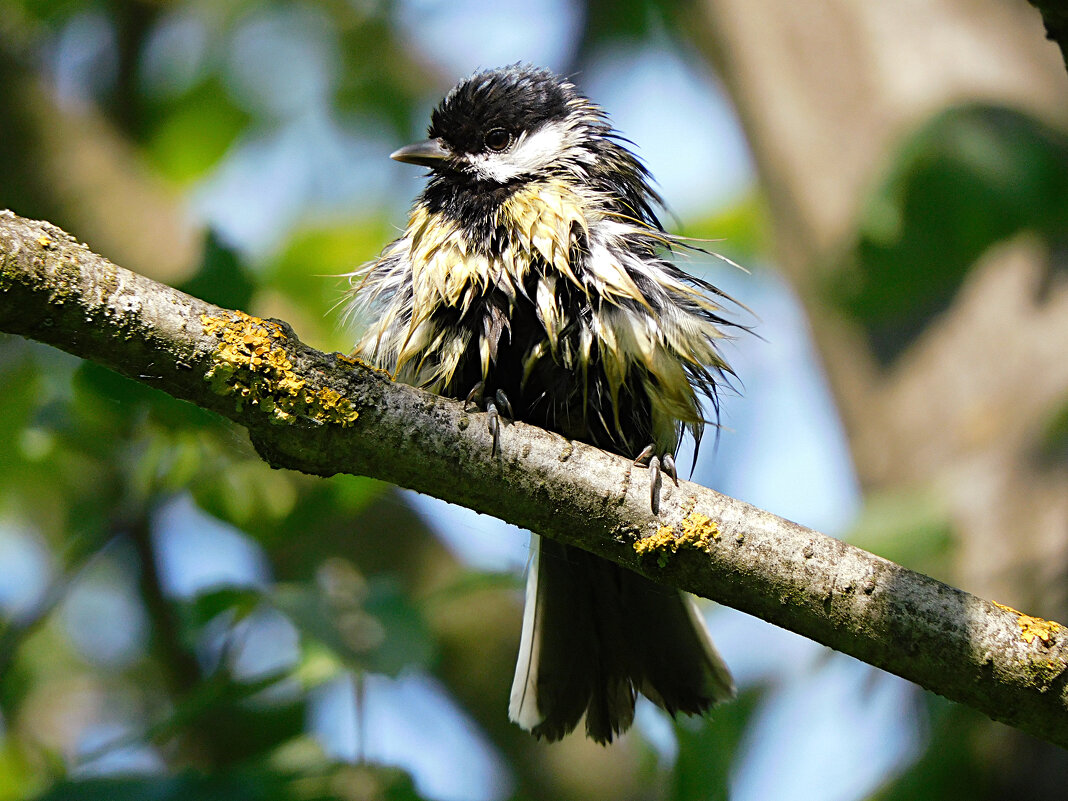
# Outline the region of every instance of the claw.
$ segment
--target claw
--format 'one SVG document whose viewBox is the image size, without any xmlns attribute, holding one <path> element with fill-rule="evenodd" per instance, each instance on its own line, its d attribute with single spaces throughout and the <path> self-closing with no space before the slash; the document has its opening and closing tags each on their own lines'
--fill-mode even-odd
<svg viewBox="0 0 1068 801">
<path fill-rule="evenodd" d="M 471 390 L 465 400 L 465 409 L 468 404 L 475 403 L 482 398 L 485 388 L 485 381 L 479 381 Z"/>
<path fill-rule="evenodd" d="M 492 401 L 487 401 L 486 406 L 488 428 L 492 436 L 492 443 L 491 456 L 495 456 L 498 452 L 500 439 L 500 416 L 496 404 Z"/>
<path fill-rule="evenodd" d="M 500 448 L 500 438 L 502 414 L 501 409 L 508 418 L 514 418 L 511 404 L 506 394 L 500 388 L 495 392 L 494 399 L 485 398 L 486 385 L 484 380 L 478 382 L 471 390 L 465 400 L 465 410 L 468 405 L 473 404 L 477 407 L 483 406 L 487 414 L 487 426 L 492 436 L 492 448 L 491 455 L 495 456 Z"/>
<path fill-rule="evenodd" d="M 495 394 L 495 398 L 497 403 L 507 418 L 514 419 L 514 415 L 510 401 L 502 389 L 498 389 Z"/>
<path fill-rule="evenodd" d="M 638 466 L 642 464 L 654 454 L 655 446 L 652 444 L 646 446 L 636 458 L 633 463 L 634 466 Z"/>
<path fill-rule="evenodd" d="M 671 478 L 675 486 L 678 487 L 679 483 L 675 461 L 671 454 L 665 454 L 661 461 L 663 472 Z"/>
<path fill-rule="evenodd" d="M 679 484 L 675 460 L 672 454 L 667 453 L 660 456 L 656 455 L 656 447 L 654 443 L 646 446 L 633 462 L 633 466 L 640 466 L 647 462 L 650 473 L 651 510 L 655 514 L 659 514 L 660 493 L 663 475 L 669 476 L 677 488 Z"/>
<path fill-rule="evenodd" d="M 660 459 L 655 455 L 650 458 L 649 464 L 650 476 L 651 508 L 654 514 L 659 514 L 659 497 L 661 465 Z"/>
</svg>

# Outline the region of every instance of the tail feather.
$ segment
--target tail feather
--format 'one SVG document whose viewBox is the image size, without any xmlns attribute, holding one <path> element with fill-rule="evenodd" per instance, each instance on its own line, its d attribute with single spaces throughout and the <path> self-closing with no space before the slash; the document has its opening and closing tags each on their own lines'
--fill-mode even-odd
<svg viewBox="0 0 1068 801">
<path fill-rule="evenodd" d="M 732 677 L 714 645 L 692 597 L 672 590 L 671 595 L 658 604 L 643 604 L 630 610 L 636 627 L 647 635 L 635 640 L 634 646 L 643 650 L 639 661 L 642 666 L 640 692 L 670 714 L 701 714 L 716 704 L 734 697 L 735 689 Z M 667 589 L 654 584 L 662 592 Z"/>
<path fill-rule="evenodd" d="M 595 671 L 591 662 L 595 654 L 587 633 L 593 628 L 592 609 L 580 596 L 584 593 L 578 566 L 567 560 L 559 560 L 551 547 L 546 549 L 540 538 L 532 537 L 534 556 L 527 582 L 521 647 L 511 694 L 509 714 L 511 719 L 522 727 L 550 740 L 558 740 L 575 727 L 586 710 Z M 550 694 L 545 688 L 554 688 Z"/>
<path fill-rule="evenodd" d="M 670 713 L 698 714 L 733 696 L 734 688 L 728 670 L 716 651 L 691 598 L 584 551 L 535 537 L 533 563 L 528 577 L 523 629 L 509 712 L 512 720 L 537 736 L 556 741 L 574 729 L 585 712 L 587 735 L 605 744 L 631 726 L 638 690 Z"/>
</svg>

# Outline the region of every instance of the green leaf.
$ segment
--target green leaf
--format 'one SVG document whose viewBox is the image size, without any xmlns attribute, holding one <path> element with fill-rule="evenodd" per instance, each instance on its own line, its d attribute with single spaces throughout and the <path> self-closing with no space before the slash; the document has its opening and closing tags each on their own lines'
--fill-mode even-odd
<svg viewBox="0 0 1068 801">
<path fill-rule="evenodd" d="M 334 349 L 344 352 L 351 351 L 356 335 L 342 324 L 343 303 L 349 286 L 347 276 L 363 263 L 376 257 L 383 245 L 395 236 L 395 228 L 384 220 L 373 218 L 297 230 L 290 236 L 284 249 L 265 266 L 263 274 L 265 286 L 279 295 L 289 307 L 283 316 L 294 324 L 306 339 L 321 349 Z"/>
<path fill-rule="evenodd" d="M 367 661 L 368 667 L 372 671 L 394 676 L 406 667 L 429 668 L 436 658 L 436 650 L 433 638 L 424 618 L 417 607 L 403 594 L 397 581 L 383 576 L 375 576 L 369 582 L 370 594 L 365 604 L 365 609 L 379 620 L 385 629 L 386 636 L 380 647 L 373 651 Z"/>
<path fill-rule="evenodd" d="M 636 42 L 649 40 L 651 32 L 663 26 L 666 17 L 672 15 L 682 3 L 677 0 L 588 0 L 583 4 L 585 12 L 583 39 L 580 45 L 582 52 L 588 55 L 597 47 L 621 42 L 631 46 Z"/>
<path fill-rule="evenodd" d="M 205 474 L 191 486 L 192 495 L 200 508 L 217 518 L 256 536 L 292 512 L 297 501 L 296 477 L 273 469 L 259 460 L 253 458 L 223 462 L 217 469 Z"/>
<path fill-rule="evenodd" d="M 919 759 L 899 777 L 871 797 L 870 801 L 942 801 L 946 799 L 968 799 L 972 801 L 986 801 L 1006 797 L 996 789 L 997 783 L 992 773 L 998 763 L 982 752 L 982 730 L 990 728 L 990 722 L 975 711 L 925 692 L 923 697 L 931 717 L 931 727 L 928 737 L 927 748 Z"/>
<path fill-rule="evenodd" d="M 250 123 L 249 115 L 229 100 L 229 96 L 216 78 L 211 78 L 176 100 L 150 107 L 152 117 L 145 147 L 150 158 L 163 175 L 180 184 L 189 184 L 205 175 L 223 156 L 241 133 Z"/>
<path fill-rule="evenodd" d="M 104 435 L 104 429 L 110 429 L 108 436 L 116 437 L 115 429 L 125 426 L 127 431 L 132 424 L 140 421 L 139 408 L 150 413 L 154 422 L 168 429 L 177 430 L 192 427 L 223 429 L 227 424 L 216 414 L 174 397 L 141 381 L 134 380 L 93 362 L 85 361 L 78 366 L 72 382 L 77 409 L 81 419 L 78 425 L 90 425 L 96 427 L 95 436 Z"/>
<path fill-rule="evenodd" d="M 40 397 L 40 385 L 38 367 L 29 359 L 18 358 L 12 353 L 10 363 L 4 356 L 15 349 L 15 344 L 10 338 L 0 338 L 0 382 L 4 388 L 0 395 L 0 441 L 7 444 L 0 449 L 0 475 L 21 465 L 27 449 L 35 453 L 42 453 L 41 448 L 35 448 L 32 442 L 19 443 L 32 418 Z M 42 448 L 49 443 L 41 442 Z M 17 442 L 22 447 L 15 447 Z"/>
<path fill-rule="evenodd" d="M 235 309 L 247 309 L 250 304 L 257 285 L 251 276 L 244 269 L 235 250 L 224 244 L 214 231 L 208 231 L 202 263 L 197 273 L 178 288 L 182 291 L 223 307 Z"/>
<path fill-rule="evenodd" d="M 764 197 L 756 191 L 751 191 L 729 206 L 710 216 L 687 222 L 683 234 L 699 237 L 709 237 L 711 241 L 699 241 L 692 243 L 710 252 L 720 253 L 741 264 L 748 266 L 755 260 L 769 256 L 771 238 L 768 211 Z"/>
<path fill-rule="evenodd" d="M 280 771 L 260 766 L 227 771 L 216 771 L 208 775 L 192 771 L 184 771 L 173 776 L 124 778 L 104 778 L 63 781 L 38 797 L 36 801 L 346 801 L 357 798 L 373 801 L 421 801 L 409 775 L 396 768 L 370 764 L 354 765 L 328 765 L 327 769 L 307 772 Z"/>
<path fill-rule="evenodd" d="M 743 693 L 731 703 L 718 707 L 706 718 L 682 718 L 675 722 L 679 751 L 672 775 L 670 798 L 674 801 L 727 801 L 729 772 L 753 711 L 763 695 L 761 690 L 755 689 Z"/>
<path fill-rule="evenodd" d="M 1039 437 L 1038 449 L 1038 457 L 1041 463 L 1047 466 L 1062 465 L 1068 465 L 1068 401 L 1050 415 L 1046 419 Z"/>
<path fill-rule="evenodd" d="M 35 767 L 20 739 L 12 736 L 5 736 L 0 741 L 0 801 L 20 801 L 30 795 L 30 791 L 40 786 L 41 780 L 40 776 L 35 774 Z"/>
<path fill-rule="evenodd" d="M 1023 113 L 1003 107 L 975 104 L 943 110 L 907 139 L 898 152 L 887 176 L 867 201 L 859 222 L 857 242 L 846 270 L 827 291 L 843 310 L 866 328 L 879 355 L 889 361 L 920 333 L 933 316 L 948 306 L 972 265 L 990 246 L 1022 230 L 1033 230 L 1053 243 L 1063 240 L 1068 227 L 1068 137 Z"/>
<path fill-rule="evenodd" d="M 376 635 L 373 640 L 367 641 L 364 636 L 366 629 L 361 633 L 355 620 L 348 630 L 343 630 L 339 622 L 339 610 L 331 605 L 315 588 L 302 584 L 285 584 L 276 586 L 270 594 L 270 602 L 288 617 L 298 627 L 303 637 L 311 637 L 332 651 L 347 665 L 362 666 L 364 655 L 380 641 L 380 635 Z M 341 614 L 350 612 L 354 615 L 365 614 L 357 607 L 341 610 Z M 367 626 L 378 626 L 377 621 L 369 620 Z"/>
<path fill-rule="evenodd" d="M 224 612 L 232 612 L 234 616 L 232 622 L 236 623 L 249 615 L 264 598 L 259 590 L 237 587 L 226 587 L 200 593 L 193 598 L 191 602 L 185 604 L 183 617 L 190 627 L 200 628 Z"/>
<path fill-rule="evenodd" d="M 857 546 L 895 562 L 934 576 L 948 576 L 954 541 L 952 524 L 947 505 L 932 489 L 920 488 L 901 488 L 867 495 L 860 513 L 844 539 Z"/>
<path fill-rule="evenodd" d="M 432 636 L 420 610 L 404 596 L 395 580 L 377 575 L 361 585 L 355 594 L 329 599 L 317 589 L 301 584 L 278 585 L 271 595 L 272 602 L 295 623 L 304 635 L 312 637 L 335 653 L 345 664 L 368 671 L 395 676 L 408 667 L 427 668 L 437 656 Z"/>
</svg>

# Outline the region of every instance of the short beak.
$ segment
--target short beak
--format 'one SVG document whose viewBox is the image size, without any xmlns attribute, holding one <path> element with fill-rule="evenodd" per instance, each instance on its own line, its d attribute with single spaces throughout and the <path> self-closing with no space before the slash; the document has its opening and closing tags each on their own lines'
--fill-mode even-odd
<svg viewBox="0 0 1068 801">
<path fill-rule="evenodd" d="M 431 167 L 439 165 L 449 154 L 439 139 L 431 139 L 408 145 L 397 150 L 390 155 L 392 159 L 406 163 Z"/>
</svg>

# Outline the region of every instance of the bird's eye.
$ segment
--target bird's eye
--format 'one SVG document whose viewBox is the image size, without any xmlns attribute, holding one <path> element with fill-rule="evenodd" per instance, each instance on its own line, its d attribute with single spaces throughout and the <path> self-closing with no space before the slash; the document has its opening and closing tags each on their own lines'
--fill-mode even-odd
<svg viewBox="0 0 1068 801">
<path fill-rule="evenodd" d="M 490 150 L 498 152 L 502 151 L 508 147 L 512 140 L 511 134 L 506 130 L 502 128 L 496 128 L 489 131 L 485 137 L 485 144 Z"/>
</svg>

